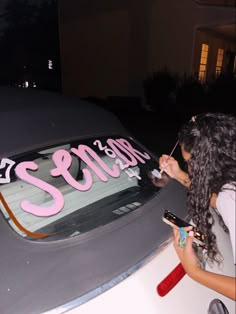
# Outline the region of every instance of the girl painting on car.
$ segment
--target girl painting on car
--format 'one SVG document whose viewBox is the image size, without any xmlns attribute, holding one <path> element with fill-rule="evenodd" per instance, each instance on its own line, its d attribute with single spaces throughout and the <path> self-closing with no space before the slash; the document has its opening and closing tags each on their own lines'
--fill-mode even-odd
<svg viewBox="0 0 236 314">
<path fill-rule="evenodd" d="M 221 263 L 222 257 L 217 246 L 217 238 L 212 228 L 214 223 L 213 210 L 218 214 L 222 228 L 229 234 L 232 246 L 234 261 L 234 265 L 236 262 L 235 245 L 236 179 L 236 120 L 234 116 L 220 113 L 208 113 L 195 116 L 181 128 L 178 137 L 182 155 L 187 164 L 188 172 L 183 171 L 180 167 L 178 162 L 174 158 L 167 155 L 162 155 L 159 160 L 160 169 L 162 169 L 171 177 L 175 179 L 188 188 L 187 197 L 187 207 L 191 215 L 194 224 L 206 235 L 207 259 L 211 262 Z M 183 248 L 179 246 L 180 234 L 178 229 L 174 229 L 174 246 L 178 256 L 187 274 L 195 281 L 232 299 L 236 300 L 236 282 L 235 278 L 211 272 L 201 268 L 197 260 L 192 247 L 193 237 L 193 232 L 190 227 L 187 228 L 188 234 L 186 244 Z"/>
</svg>

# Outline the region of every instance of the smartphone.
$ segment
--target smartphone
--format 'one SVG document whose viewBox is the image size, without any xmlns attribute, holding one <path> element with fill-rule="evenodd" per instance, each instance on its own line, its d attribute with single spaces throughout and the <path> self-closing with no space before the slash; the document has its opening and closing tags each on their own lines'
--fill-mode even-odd
<svg viewBox="0 0 236 314">
<path fill-rule="evenodd" d="M 194 238 L 194 242 L 198 245 L 203 246 L 205 246 L 205 237 L 203 233 L 196 229 L 196 227 L 185 221 L 176 216 L 175 214 L 168 210 L 165 210 L 165 211 L 162 218 L 163 221 L 173 227 L 173 226 L 177 226 L 178 228 L 183 227 L 193 226 Z"/>
</svg>

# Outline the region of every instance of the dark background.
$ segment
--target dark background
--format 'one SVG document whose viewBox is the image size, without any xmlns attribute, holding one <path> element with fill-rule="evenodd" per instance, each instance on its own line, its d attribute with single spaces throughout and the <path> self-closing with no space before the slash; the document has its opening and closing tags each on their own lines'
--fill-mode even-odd
<svg viewBox="0 0 236 314">
<path fill-rule="evenodd" d="M 141 101 L 138 97 L 122 97 L 118 96 L 99 99 L 88 97 L 86 99 L 108 109 L 116 114 L 125 126 L 130 129 L 133 134 L 151 149 L 158 154 L 170 152 L 176 141 L 178 130 L 183 123 L 199 112 L 214 111 L 233 113 L 236 100 L 236 76 L 232 73 L 225 73 L 210 82 L 201 83 L 194 77 L 181 78 L 168 71 L 167 67 L 143 80 L 143 89 L 147 107 L 143 107 Z M 40 0 L 36 1 L 18 0 L 1 0 L 0 7 L 0 85 L 22 88 L 32 88 L 62 93 L 58 23 L 58 15 L 57 0 Z M 179 150 L 175 154 L 179 157 Z"/>
</svg>

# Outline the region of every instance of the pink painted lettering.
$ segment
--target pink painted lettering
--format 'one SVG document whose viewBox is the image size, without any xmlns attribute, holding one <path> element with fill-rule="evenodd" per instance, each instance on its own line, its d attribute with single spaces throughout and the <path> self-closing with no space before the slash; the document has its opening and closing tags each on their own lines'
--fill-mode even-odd
<svg viewBox="0 0 236 314">
<path fill-rule="evenodd" d="M 90 147 L 80 144 L 77 149 L 75 148 L 71 148 L 72 152 L 79 157 L 91 168 L 101 181 L 105 182 L 109 181 L 105 175 L 94 163 L 90 158 L 91 157 L 95 160 L 102 169 L 111 176 L 114 177 L 119 177 L 120 173 L 119 169 L 117 165 L 113 165 L 111 170 L 108 166 L 107 166 L 101 158 L 97 155 L 95 151 L 93 151 Z"/>
<path fill-rule="evenodd" d="M 56 177 L 61 175 L 69 185 L 70 185 L 76 189 L 81 191 L 85 191 L 90 189 L 92 185 L 92 176 L 89 170 L 87 169 L 83 169 L 82 171 L 84 176 L 85 182 L 84 184 L 81 184 L 74 179 L 71 175 L 68 170 L 70 167 L 72 162 L 72 158 L 70 154 L 70 153 L 65 150 L 58 150 L 53 154 L 52 158 L 56 166 L 56 168 L 51 170 L 50 172 L 53 177 Z"/>
<path fill-rule="evenodd" d="M 118 156 L 126 163 L 130 166 L 135 166 L 137 165 L 137 161 L 135 157 L 123 146 L 117 141 L 113 139 L 109 139 L 108 138 L 107 143 Z M 123 154 L 120 151 L 120 150 L 126 153 L 126 154 L 129 158 L 129 159 Z"/>
<path fill-rule="evenodd" d="M 52 196 L 53 200 L 53 204 L 47 207 L 40 206 L 32 204 L 31 202 L 27 200 L 23 200 L 21 203 L 21 208 L 25 211 L 37 216 L 47 217 L 50 216 L 55 215 L 60 212 L 64 205 L 64 200 L 63 196 L 59 190 L 47 183 L 43 181 L 28 174 L 27 169 L 32 170 L 34 171 L 38 169 L 38 165 L 36 163 L 32 162 L 28 161 L 30 162 L 23 162 L 17 165 L 15 169 L 16 175 L 21 179 L 26 182 L 30 183 L 48 193 Z"/>
<path fill-rule="evenodd" d="M 145 162 L 141 157 L 142 157 L 149 160 L 151 158 L 146 152 L 142 153 L 134 148 L 132 146 L 128 141 L 122 138 L 118 139 L 117 138 L 117 142 L 121 144 L 124 147 L 134 156 L 142 163 L 146 163 Z"/>
</svg>

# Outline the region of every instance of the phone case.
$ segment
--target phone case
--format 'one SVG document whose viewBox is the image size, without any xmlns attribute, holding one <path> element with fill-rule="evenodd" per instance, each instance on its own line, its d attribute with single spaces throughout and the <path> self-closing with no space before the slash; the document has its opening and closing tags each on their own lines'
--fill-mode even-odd
<svg viewBox="0 0 236 314">
<path fill-rule="evenodd" d="M 194 235 L 194 242 L 201 246 L 205 246 L 204 239 L 205 238 L 203 234 L 193 226 L 189 223 L 181 219 L 175 215 L 175 214 L 168 210 L 165 210 L 163 217 L 162 216 L 163 221 L 173 227 L 176 226 L 179 228 L 183 228 L 185 227 L 192 226 L 193 227 Z"/>
</svg>

